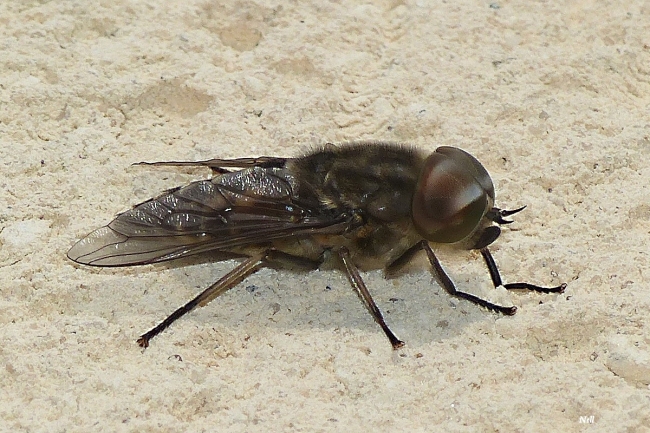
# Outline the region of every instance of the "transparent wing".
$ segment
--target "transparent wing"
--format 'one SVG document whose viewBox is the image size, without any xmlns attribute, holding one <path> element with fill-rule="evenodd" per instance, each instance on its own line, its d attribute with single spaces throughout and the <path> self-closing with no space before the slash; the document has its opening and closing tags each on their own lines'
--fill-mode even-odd
<svg viewBox="0 0 650 433">
<path fill-rule="evenodd" d="M 158 197 L 142 203 L 119 215 L 109 224 L 94 231 L 76 243 L 68 252 L 68 257 L 78 263 L 96 266 L 121 266 L 154 263 L 183 257 L 204 252 L 219 250 L 226 251 L 235 247 L 264 243 L 278 239 L 302 235 L 343 233 L 350 226 L 350 219 L 345 215 L 331 215 L 299 205 L 294 196 L 290 178 L 278 175 L 271 169 L 255 167 L 222 175 L 209 180 L 194 182 L 184 187 L 171 190 Z"/>
</svg>

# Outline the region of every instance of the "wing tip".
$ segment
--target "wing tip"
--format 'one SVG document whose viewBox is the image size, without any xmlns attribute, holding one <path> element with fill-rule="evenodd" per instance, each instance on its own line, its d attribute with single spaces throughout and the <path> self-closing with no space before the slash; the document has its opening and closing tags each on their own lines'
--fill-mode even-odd
<svg viewBox="0 0 650 433">
<path fill-rule="evenodd" d="M 127 238 L 106 225 L 90 233 L 78 241 L 67 251 L 66 256 L 71 260 L 80 264 L 94 266 L 107 266 L 101 262 L 108 257 L 99 253 L 107 247 L 118 244 Z"/>
</svg>

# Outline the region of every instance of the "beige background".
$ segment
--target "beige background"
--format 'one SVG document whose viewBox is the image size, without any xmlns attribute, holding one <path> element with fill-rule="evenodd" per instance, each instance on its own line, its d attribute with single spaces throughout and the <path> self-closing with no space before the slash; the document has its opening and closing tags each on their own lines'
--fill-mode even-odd
<svg viewBox="0 0 650 433">
<path fill-rule="evenodd" d="M 650 7 L 647 2 L 567 1 L 385 1 L 381 2 L 129 1 L 82 2 L 4 1 L 0 6 L 0 360 L 0 430 L 16 432 L 184 431 L 650 431 L 649 235 L 650 227 Z M 166 189 L 210 174 L 129 166 L 138 161 L 297 154 L 321 144 L 361 139 L 407 142 L 432 151 L 441 144 L 462 147 L 482 160 L 497 184 L 497 204 L 506 208 L 528 205 L 492 248 L 505 280 L 570 285 L 562 296 L 494 291 L 478 255 L 441 253 L 443 264 L 461 289 L 520 308 L 516 317 L 501 317 L 450 297 L 436 284 L 424 264 L 398 279 L 385 281 L 380 271 L 365 274 L 366 282 L 406 347 L 394 353 L 339 271 L 294 274 L 263 270 L 221 298 L 180 321 L 142 353 L 134 340 L 236 264 L 230 262 L 97 270 L 72 264 L 64 255 L 72 243 L 119 212 Z M 592 425 L 580 423 L 580 417 L 594 417 Z"/>
</svg>

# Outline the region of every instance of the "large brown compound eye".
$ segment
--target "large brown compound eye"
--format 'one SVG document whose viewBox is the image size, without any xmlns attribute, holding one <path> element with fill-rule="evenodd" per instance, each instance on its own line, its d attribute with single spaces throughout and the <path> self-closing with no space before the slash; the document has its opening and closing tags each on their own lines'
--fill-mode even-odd
<svg viewBox="0 0 650 433">
<path fill-rule="evenodd" d="M 438 243 L 454 243 L 462 240 L 474 232 L 487 212 L 491 209 L 494 201 L 494 188 L 490 176 L 480 162 L 468 153 L 454 147 L 440 147 L 427 158 L 419 178 L 412 204 L 412 215 L 415 228 L 427 240 Z"/>
</svg>

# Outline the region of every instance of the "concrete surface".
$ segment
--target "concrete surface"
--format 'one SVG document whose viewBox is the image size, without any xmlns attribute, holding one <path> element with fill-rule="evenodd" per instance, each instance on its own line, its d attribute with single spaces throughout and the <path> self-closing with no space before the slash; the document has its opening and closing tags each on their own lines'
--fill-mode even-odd
<svg viewBox="0 0 650 433">
<path fill-rule="evenodd" d="M 650 431 L 650 274 L 648 248 L 650 225 L 650 7 L 647 2 L 576 1 L 383 1 L 373 2 L 139 1 L 87 2 L 5 1 L 0 6 L 0 339 L 0 430 L 13 432 L 388 431 L 493 432 Z M 327 142 L 395 140 L 432 150 L 441 145 L 459 146 L 481 159 L 496 183 L 498 205 L 507 208 L 528 205 L 492 248 L 505 280 L 568 285 L 566 293 L 558 296 L 493 290 L 480 255 L 440 253 L 443 264 L 459 288 L 520 309 L 515 317 L 501 317 L 445 294 L 422 261 L 404 276 L 386 281 L 378 271 L 363 276 L 405 348 L 394 352 L 339 271 L 296 274 L 264 270 L 204 308 L 179 321 L 142 353 L 134 339 L 236 265 L 234 261 L 109 269 L 82 267 L 67 260 L 64 253 L 79 237 L 108 222 L 117 213 L 168 188 L 210 175 L 206 172 L 130 167 L 140 161 L 297 154 Z"/>
</svg>

